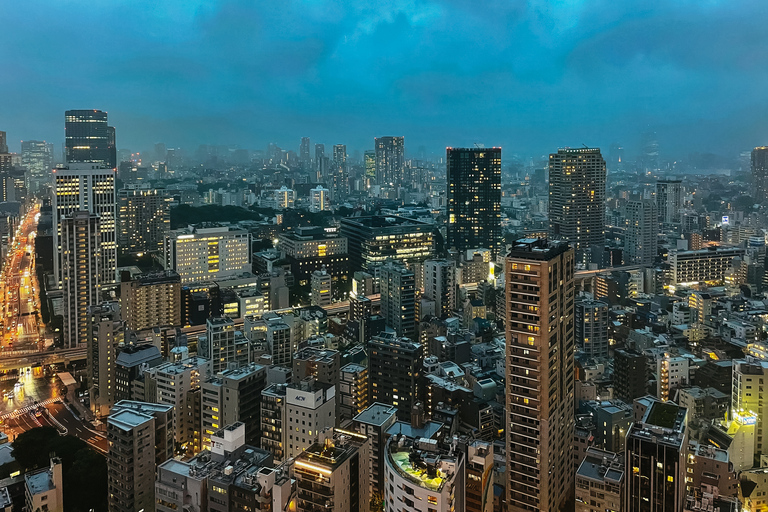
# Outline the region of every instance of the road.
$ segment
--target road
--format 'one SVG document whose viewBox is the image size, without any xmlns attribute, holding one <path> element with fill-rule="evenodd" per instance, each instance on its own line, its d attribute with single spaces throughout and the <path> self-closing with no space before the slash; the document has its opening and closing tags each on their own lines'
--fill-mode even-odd
<svg viewBox="0 0 768 512">
<path fill-rule="evenodd" d="M 3 322 L 3 335 L 0 341 L 0 350 L 42 350 L 43 326 L 40 320 L 38 298 L 38 285 L 35 272 L 34 247 L 40 205 L 36 204 L 27 213 L 18 227 L 12 244 L 3 266 L 1 277 L 3 288 L 0 298 L 0 312 Z"/>
</svg>

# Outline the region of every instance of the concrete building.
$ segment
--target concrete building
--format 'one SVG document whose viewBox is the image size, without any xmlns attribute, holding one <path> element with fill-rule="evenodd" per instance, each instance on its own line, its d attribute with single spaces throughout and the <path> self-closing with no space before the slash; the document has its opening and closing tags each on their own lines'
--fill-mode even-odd
<svg viewBox="0 0 768 512">
<path fill-rule="evenodd" d="M 575 336 L 576 342 L 586 356 L 602 360 L 609 357 L 608 315 L 609 307 L 607 303 L 589 298 L 581 298 L 575 302 Z"/>
<path fill-rule="evenodd" d="M 319 185 L 318 186 L 310 190 L 310 211 L 314 213 L 330 210 L 330 191 Z"/>
<path fill-rule="evenodd" d="M 211 363 L 210 370 L 214 375 L 229 368 L 231 363 L 237 366 L 246 366 L 250 361 L 250 343 L 241 331 L 236 330 L 234 321 L 230 318 L 220 317 L 207 318 L 206 325 L 206 336 L 198 336 L 198 353 L 201 357 L 209 359 Z"/>
<path fill-rule="evenodd" d="M 390 485 L 385 486 L 384 493 L 385 511 L 408 510 L 426 510 L 430 508 L 440 511 L 465 510 L 466 504 L 466 460 L 464 454 L 454 444 L 449 448 L 441 446 L 437 440 L 419 437 L 413 438 L 403 434 L 394 434 L 387 442 L 384 463 L 386 480 Z"/>
<path fill-rule="evenodd" d="M 745 249 L 737 248 L 725 248 L 709 247 L 709 248 L 696 251 L 670 251 L 668 260 L 671 266 L 671 278 L 673 283 L 677 285 L 688 285 L 702 283 L 722 284 L 723 280 L 735 257 L 743 257 Z"/>
<path fill-rule="evenodd" d="M 181 280 L 179 275 L 173 271 L 168 270 L 135 276 L 127 281 L 122 279 L 121 286 L 121 303 L 123 314 L 129 330 L 137 331 L 164 326 L 181 326 Z"/>
<path fill-rule="evenodd" d="M 387 136 L 375 138 L 375 184 L 382 185 L 397 186 L 402 185 L 402 181 L 404 177 L 405 162 L 404 151 L 404 137 L 400 136 Z"/>
<path fill-rule="evenodd" d="M 338 388 L 339 390 L 339 407 L 338 414 L 340 423 L 347 419 L 351 419 L 355 417 L 368 407 L 369 403 L 369 389 L 368 368 L 364 366 L 354 363 L 350 363 L 341 368 Z"/>
<path fill-rule="evenodd" d="M 402 261 L 407 264 L 423 262 L 434 254 L 434 239 L 433 234 L 434 228 L 432 224 L 394 215 L 378 216 L 343 218 L 341 222 L 340 235 L 348 239 L 349 262 L 352 269 L 360 269 L 371 272 L 377 264 L 383 263 L 388 259 L 394 259 Z"/>
<path fill-rule="evenodd" d="M 247 366 L 234 369 L 227 369 L 205 380 L 201 385 L 202 447 L 210 449 L 211 443 L 210 437 L 224 425 L 230 425 L 236 423 L 243 423 L 245 427 L 245 443 L 250 444 L 257 444 L 261 435 L 260 402 L 261 393 L 266 386 L 266 367 L 252 363 Z"/>
<path fill-rule="evenodd" d="M 387 326 L 393 329 L 397 335 L 414 339 L 416 326 L 415 321 L 415 295 L 416 285 L 414 272 L 399 264 L 391 261 L 380 267 L 381 307 L 381 315 L 384 319 Z"/>
<path fill-rule="evenodd" d="M 599 265 L 602 261 L 605 243 L 605 222 L 606 164 L 598 148 L 566 148 L 549 155 L 549 238 L 568 241 L 575 249 L 577 261 L 584 264 L 594 263 Z"/>
<path fill-rule="evenodd" d="M 390 332 L 383 332 L 379 336 L 375 336 L 368 342 L 369 366 L 370 398 L 372 403 L 378 402 L 390 404 L 398 408 L 398 417 L 404 420 L 410 417 L 413 406 L 422 400 L 424 389 L 422 378 L 424 355 L 424 346 L 407 338 L 400 338 Z"/>
<path fill-rule="evenodd" d="M 165 189 L 152 188 L 146 185 L 129 184 L 118 192 L 117 197 L 118 251 L 122 254 L 152 253 L 161 254 L 163 250 L 165 239 L 170 231 L 170 204 L 172 199 Z"/>
<path fill-rule="evenodd" d="M 576 475 L 576 512 L 592 512 L 596 510 L 609 510 L 616 511 L 623 510 L 623 490 L 625 471 L 623 454 L 619 454 L 612 452 L 590 447 L 586 451 L 586 456 L 579 466 Z"/>
<path fill-rule="evenodd" d="M 165 239 L 164 253 L 165 269 L 176 271 L 184 284 L 219 279 L 250 272 L 252 268 L 251 237 L 247 230 L 210 223 L 172 231 Z"/>
<path fill-rule="evenodd" d="M 310 302 L 312 306 L 319 306 L 321 307 L 330 306 L 332 302 L 332 277 L 325 269 L 312 271 L 310 282 L 311 288 Z"/>
<path fill-rule="evenodd" d="M 652 200 L 634 200 L 628 202 L 625 207 L 626 230 L 624 248 L 624 263 L 630 265 L 640 265 L 649 266 L 653 264 L 658 252 L 658 217 L 656 205 Z"/>
<path fill-rule="evenodd" d="M 319 433 L 318 441 L 296 456 L 293 465 L 293 473 L 297 481 L 297 493 L 296 510 L 302 512 L 314 512 L 318 510 L 330 509 L 341 512 L 368 512 L 370 508 L 368 461 L 370 454 L 371 444 L 368 438 L 355 432 L 336 429 L 328 429 Z"/>
<path fill-rule="evenodd" d="M 98 417 L 104 417 L 108 415 L 112 406 L 117 400 L 117 387 L 115 371 L 118 346 L 124 341 L 125 326 L 120 317 L 120 308 L 118 302 L 110 302 L 88 308 L 88 331 L 90 335 L 87 341 L 87 372 L 89 387 L 89 395 L 91 411 Z"/>
<path fill-rule="evenodd" d="M 107 457 L 108 481 L 108 504 L 110 512 L 137 512 L 153 510 L 155 506 L 154 483 L 156 466 L 173 457 L 174 449 L 173 434 L 174 406 L 169 404 L 158 404 L 130 401 L 121 401 L 114 406 L 107 421 L 107 438 L 109 446 Z"/>
<path fill-rule="evenodd" d="M 768 361 L 751 358 L 733 361 L 731 400 L 731 406 L 729 414 L 730 419 L 737 420 L 741 417 L 756 417 L 755 428 L 755 454 L 768 453 L 768 409 L 768 401 L 765 389 L 764 382 L 768 381 Z"/>
<path fill-rule="evenodd" d="M 508 416 L 506 422 L 506 455 L 507 503 L 510 511 L 557 509 L 567 497 L 573 484 L 572 442 L 574 437 L 574 327 L 574 252 L 566 244 L 549 242 L 542 239 L 521 239 L 514 243 L 506 259 L 506 293 L 507 301 L 506 332 L 506 404 Z M 590 169 L 602 167 L 604 176 L 604 163 L 598 153 L 586 153 Z M 568 158 L 578 159 L 578 154 L 567 153 Z M 556 352 L 560 357 L 546 357 Z"/>
<path fill-rule="evenodd" d="M 346 237 L 340 236 L 334 230 L 317 227 L 298 227 L 293 230 L 279 234 L 278 249 L 283 253 L 285 258 L 291 264 L 291 271 L 300 284 L 304 281 L 308 280 L 312 273 L 324 269 L 332 276 L 333 280 L 347 280 L 349 275 L 349 257 Z"/>
<path fill-rule="evenodd" d="M 371 448 L 370 457 L 367 466 L 370 476 L 370 488 L 369 495 L 383 498 L 385 485 L 384 462 L 386 455 L 386 448 L 387 430 L 396 423 L 398 410 L 396 406 L 380 403 L 374 403 L 353 418 L 353 429 L 371 439 Z"/>
<path fill-rule="evenodd" d="M 100 219 L 97 215 L 84 211 L 78 211 L 61 219 L 61 285 L 63 297 L 63 345 L 72 348 L 85 343 L 89 340 L 88 321 L 88 308 L 100 302 L 101 281 L 102 273 L 99 265 L 102 261 L 101 255 Z"/>
<path fill-rule="evenodd" d="M 656 396 L 663 401 L 668 401 L 674 398 L 674 392 L 682 386 L 690 384 L 690 359 L 685 357 L 678 356 L 674 356 L 670 354 L 666 354 L 657 360 L 657 392 Z"/>
<path fill-rule="evenodd" d="M 632 403 L 636 398 L 647 395 L 648 373 L 646 358 L 643 354 L 629 349 L 616 349 L 614 352 L 614 395 L 619 399 L 627 403 Z"/>
<path fill-rule="evenodd" d="M 95 233 L 98 233 L 98 253 L 94 253 L 93 258 L 99 261 L 93 263 L 93 267 L 98 270 L 98 277 L 102 285 L 116 282 L 117 254 L 115 184 L 115 169 L 102 167 L 95 164 L 73 164 L 67 167 L 59 167 L 53 170 L 52 208 L 53 240 L 54 251 L 58 251 L 58 256 L 54 255 L 54 275 L 57 282 L 61 284 L 63 279 L 62 275 L 64 250 L 62 243 L 62 228 L 64 219 L 71 216 L 76 212 L 88 212 L 99 218 Z"/>
<path fill-rule="evenodd" d="M 135 398 L 132 395 L 133 384 L 135 380 L 143 379 L 144 370 L 161 365 L 163 360 L 159 347 L 149 343 L 135 344 L 131 343 L 122 348 L 116 357 L 115 364 L 115 401 L 130 400 Z"/>
<path fill-rule="evenodd" d="M 673 225 L 680 224 L 681 220 L 681 214 L 684 206 L 683 201 L 684 190 L 683 189 L 682 180 L 672 179 L 664 179 L 657 182 L 656 191 L 656 201 L 658 213 L 658 221 L 663 227 L 668 228 Z"/>
<path fill-rule="evenodd" d="M 455 262 L 447 260 L 426 260 L 423 266 L 424 275 L 423 279 L 424 289 L 424 296 L 435 302 L 435 315 L 442 318 L 450 317 L 457 308 L 457 271 Z"/>
<path fill-rule="evenodd" d="M 50 460 L 50 467 L 41 469 L 24 474 L 25 492 L 25 510 L 33 512 L 41 511 L 48 512 L 64 512 L 63 497 L 63 485 L 62 464 L 59 458 L 55 457 Z"/>
<path fill-rule="evenodd" d="M 480 440 L 473 440 L 466 448 L 466 512 L 492 512 L 494 504 L 494 451 L 491 443 Z"/>
</svg>

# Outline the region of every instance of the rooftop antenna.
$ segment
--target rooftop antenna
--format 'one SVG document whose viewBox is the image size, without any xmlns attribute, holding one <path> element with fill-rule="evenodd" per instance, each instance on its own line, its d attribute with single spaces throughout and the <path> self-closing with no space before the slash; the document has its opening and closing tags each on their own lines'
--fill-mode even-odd
<svg viewBox="0 0 768 512">
<path fill-rule="evenodd" d="M 474 142 L 474 147 L 480 149 L 486 148 L 485 147 L 483 143 L 476 142 L 475 144 Z"/>
<path fill-rule="evenodd" d="M 583 143 L 582 144 L 585 149 L 589 149 L 589 146 Z"/>
</svg>

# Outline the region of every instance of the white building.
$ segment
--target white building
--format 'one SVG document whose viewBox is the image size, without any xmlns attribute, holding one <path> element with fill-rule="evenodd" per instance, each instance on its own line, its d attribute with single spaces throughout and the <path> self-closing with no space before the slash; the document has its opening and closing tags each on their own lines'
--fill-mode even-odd
<svg viewBox="0 0 768 512">
<path fill-rule="evenodd" d="M 281 188 L 274 191 L 273 193 L 275 208 L 278 209 L 284 209 L 291 208 L 295 207 L 296 193 L 294 190 L 290 189 L 283 185 Z"/>
<path fill-rule="evenodd" d="M 310 190 L 310 211 L 315 212 L 326 211 L 330 210 L 329 190 L 318 185 L 316 188 Z"/>
<path fill-rule="evenodd" d="M 251 241 L 250 233 L 246 230 L 222 225 L 206 224 L 173 231 L 165 240 L 164 254 L 166 269 L 172 269 L 180 275 L 182 283 L 189 283 L 219 279 L 248 272 L 252 270 Z"/>
<path fill-rule="evenodd" d="M 689 373 L 690 359 L 683 357 L 666 354 L 657 360 L 657 397 L 663 401 L 668 401 L 674 398 L 672 391 L 680 386 L 689 384 L 690 380 Z"/>
<path fill-rule="evenodd" d="M 315 271 L 311 274 L 311 305 L 316 306 L 329 306 L 332 302 L 332 276 L 323 269 Z"/>
</svg>

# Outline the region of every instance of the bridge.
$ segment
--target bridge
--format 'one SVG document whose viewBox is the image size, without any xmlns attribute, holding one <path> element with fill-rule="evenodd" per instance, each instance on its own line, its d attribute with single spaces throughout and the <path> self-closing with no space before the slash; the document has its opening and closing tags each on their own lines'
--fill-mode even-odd
<svg viewBox="0 0 768 512">
<path fill-rule="evenodd" d="M 40 365 L 61 364 L 69 363 L 73 361 L 84 360 L 87 358 L 85 347 L 40 351 L 29 350 L 0 352 L 0 371 L 5 371 Z"/>
</svg>

